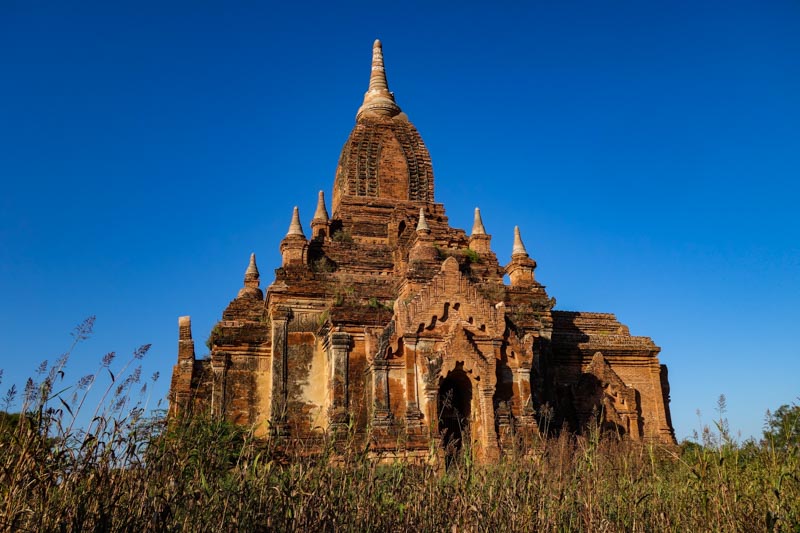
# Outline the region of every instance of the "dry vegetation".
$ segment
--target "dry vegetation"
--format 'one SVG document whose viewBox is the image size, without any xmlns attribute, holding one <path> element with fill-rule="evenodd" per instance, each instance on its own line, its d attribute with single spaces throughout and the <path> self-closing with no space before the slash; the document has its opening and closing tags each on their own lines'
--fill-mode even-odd
<svg viewBox="0 0 800 533">
<path fill-rule="evenodd" d="M 71 387 L 62 386 L 64 361 L 40 368 L 39 381 L 30 381 L 23 394 L 25 416 L 0 418 L 0 529 L 19 531 L 147 530 L 236 531 L 540 531 L 798 531 L 800 527 L 800 455 L 797 443 L 734 443 L 722 422 L 701 436 L 700 442 L 669 450 L 591 433 L 583 438 L 565 435 L 544 441 L 537 453 L 491 466 L 474 465 L 466 452 L 446 472 L 434 464 L 416 465 L 374 461 L 364 447 L 331 444 L 323 454 L 310 457 L 298 446 L 289 446 L 291 457 L 254 438 L 249 429 L 201 418 L 165 424 L 162 418 L 146 418 L 133 390 L 141 385 L 135 364 L 146 350 L 139 350 L 125 372 L 108 373 L 113 357 L 106 356 L 100 367 L 111 383 L 82 429 L 74 423 L 96 378 L 85 378 Z M 77 331 L 76 341 L 89 333 Z"/>
</svg>

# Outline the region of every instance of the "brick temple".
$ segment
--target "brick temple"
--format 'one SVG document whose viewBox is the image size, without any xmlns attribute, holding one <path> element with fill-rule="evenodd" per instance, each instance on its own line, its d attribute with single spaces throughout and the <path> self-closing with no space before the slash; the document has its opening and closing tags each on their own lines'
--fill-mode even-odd
<svg viewBox="0 0 800 533">
<path fill-rule="evenodd" d="M 226 308 L 208 340 L 210 355 L 196 359 L 189 316 L 179 318 L 179 348 L 170 391 L 171 413 L 207 411 L 238 424 L 255 425 L 258 434 L 319 442 L 322 435 L 351 432 L 378 453 L 424 456 L 434 450 L 469 448 L 479 461 L 494 461 L 514 446 L 534 443 L 544 431 L 583 430 L 590 424 L 632 439 L 674 443 L 666 366 L 659 364 L 659 349 L 649 337 L 632 336 L 613 314 L 554 310 L 555 301 L 535 278 L 536 261 L 529 256 L 516 226 L 511 261 L 506 265 L 499 264 L 477 208 L 470 233 L 450 226 L 443 205 L 434 201 L 434 176 L 430 156 L 421 137 L 387 87 L 381 44 L 375 41 L 369 86 L 336 168 L 329 212 L 322 191 L 314 215 L 305 229 L 295 206 L 288 231 L 279 246 L 282 262 L 264 296 L 254 254 L 250 257 L 242 288 Z"/>
</svg>

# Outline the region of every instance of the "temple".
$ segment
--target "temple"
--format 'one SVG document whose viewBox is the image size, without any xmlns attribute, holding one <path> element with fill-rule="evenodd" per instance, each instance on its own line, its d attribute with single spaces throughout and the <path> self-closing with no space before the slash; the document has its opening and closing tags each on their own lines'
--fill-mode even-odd
<svg viewBox="0 0 800 533">
<path fill-rule="evenodd" d="M 207 412 L 238 424 L 251 425 L 266 438 L 304 439 L 311 446 L 324 435 L 349 433 L 376 453 L 408 457 L 468 451 L 479 461 L 493 462 L 517 446 L 532 446 L 540 436 L 560 430 L 583 431 L 589 425 L 631 439 L 674 444 L 666 366 L 659 364 L 659 349 L 649 337 L 632 336 L 613 314 L 554 310 L 555 302 L 535 277 L 536 261 L 529 255 L 517 226 L 510 263 L 500 266 L 477 208 L 471 233 L 450 226 L 443 205 L 434 201 L 434 175 L 430 156 L 418 132 L 389 91 L 380 41 L 375 41 L 368 89 L 336 168 L 329 212 L 321 191 L 315 213 L 305 229 L 297 207 L 279 247 L 283 262 L 263 295 L 255 255 L 250 256 L 242 288 L 224 311 L 208 340 L 209 356 L 196 358 L 189 317 L 179 318 L 179 348 L 170 391 L 170 414 Z"/>
</svg>

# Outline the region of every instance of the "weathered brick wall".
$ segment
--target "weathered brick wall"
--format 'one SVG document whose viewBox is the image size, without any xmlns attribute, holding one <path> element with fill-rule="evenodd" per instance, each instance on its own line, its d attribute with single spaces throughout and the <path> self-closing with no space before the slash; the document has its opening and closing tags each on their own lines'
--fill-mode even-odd
<svg viewBox="0 0 800 533">
<path fill-rule="evenodd" d="M 640 424 L 643 437 L 666 442 L 674 441 L 674 434 L 668 414 L 668 405 L 664 400 L 661 378 L 661 367 L 657 355 L 660 350 L 649 337 L 631 337 L 628 327 L 618 322 L 613 314 L 565 312 L 553 312 L 554 317 L 552 372 L 552 380 L 563 388 L 572 386 L 578 382 L 596 352 L 601 352 L 614 371 L 626 385 L 636 390 L 640 412 Z M 561 412 L 561 416 L 567 420 L 571 418 L 570 413 Z"/>
<path fill-rule="evenodd" d="M 181 319 L 178 362 L 174 370 L 171 391 L 172 411 L 205 409 L 238 423 L 255 425 L 259 434 L 314 438 L 326 430 L 352 429 L 384 452 L 425 454 L 440 435 L 440 394 L 444 383 L 459 383 L 453 390 L 468 398 L 470 430 L 479 459 L 493 461 L 516 439 L 533 442 L 539 429 L 533 410 L 553 407 L 552 426 L 578 428 L 594 407 L 606 409 L 609 423 L 624 424 L 630 436 L 675 442 L 669 415 L 667 374 L 658 361 L 659 348 L 648 337 L 635 337 L 612 314 L 553 311 L 556 303 L 534 276 L 536 261 L 527 254 L 517 228 L 511 263 L 500 265 L 477 212 L 472 236 L 450 225 L 443 205 L 434 202 L 433 171 L 429 154 L 419 134 L 393 99 L 385 80 L 380 43 L 375 43 L 370 87 L 336 167 L 330 220 L 323 202 L 313 220 L 313 238 L 306 239 L 298 211 L 280 247 L 282 263 L 264 297 L 253 255 L 245 274 L 244 285 L 212 332 L 210 359 L 196 361 L 188 318 Z"/>
<path fill-rule="evenodd" d="M 319 374 L 322 369 L 314 368 L 317 372 L 312 372 L 312 366 L 316 344 L 316 340 L 312 332 L 294 332 L 290 331 L 288 337 L 288 418 L 291 435 L 303 435 L 312 431 L 312 421 L 318 418 L 323 406 L 309 398 L 307 392 L 312 381 L 324 377 Z"/>
</svg>

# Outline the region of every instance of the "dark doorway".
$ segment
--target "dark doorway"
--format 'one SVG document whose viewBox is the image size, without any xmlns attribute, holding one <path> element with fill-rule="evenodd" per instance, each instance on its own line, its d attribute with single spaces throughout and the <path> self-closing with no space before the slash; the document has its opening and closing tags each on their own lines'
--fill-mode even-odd
<svg viewBox="0 0 800 533">
<path fill-rule="evenodd" d="M 464 438 L 469 438 L 469 421 L 471 413 L 472 385 L 471 381 L 460 365 L 455 369 L 449 372 L 446 378 L 442 381 L 439 389 L 438 402 L 439 419 L 438 424 L 439 433 L 442 437 L 442 444 L 445 450 L 447 466 L 463 450 Z"/>
</svg>

